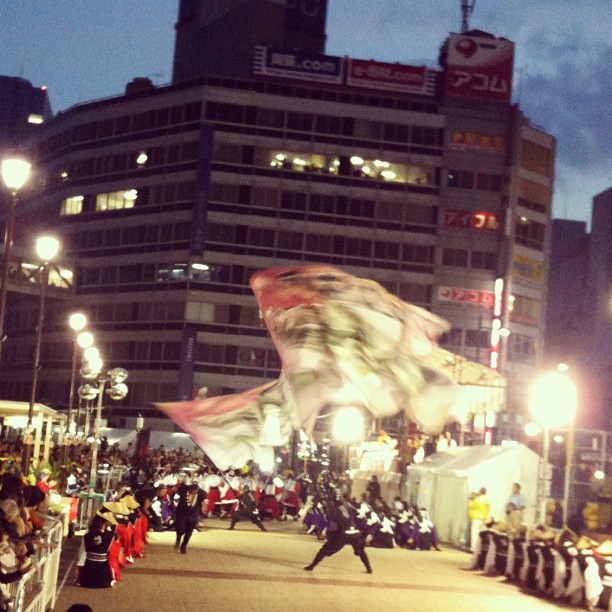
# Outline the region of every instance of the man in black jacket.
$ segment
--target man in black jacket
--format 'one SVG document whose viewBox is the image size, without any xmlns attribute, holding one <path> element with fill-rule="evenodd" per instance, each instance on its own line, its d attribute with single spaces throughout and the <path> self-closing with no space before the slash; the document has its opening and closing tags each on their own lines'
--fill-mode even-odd
<svg viewBox="0 0 612 612">
<path fill-rule="evenodd" d="M 259 512 L 257 506 L 257 502 L 253 493 L 248 485 L 245 485 L 242 493 L 239 498 L 239 507 L 234 511 L 229 529 L 233 530 L 237 521 L 243 520 L 249 520 L 254 524 L 258 526 L 261 531 L 267 531 L 261 521 L 259 516 Z"/>
<path fill-rule="evenodd" d="M 180 549 L 181 554 L 186 554 L 187 545 L 191 537 L 193 531 L 197 526 L 200 520 L 202 503 L 205 499 L 205 495 L 204 491 L 200 490 L 196 483 L 188 485 L 182 483 L 178 488 L 178 500 L 175 513 L 176 537 L 175 550 Z"/>
<path fill-rule="evenodd" d="M 328 534 L 327 540 L 316 555 L 314 559 L 309 565 L 304 568 L 307 571 L 312 571 L 317 564 L 327 556 L 331 556 L 341 550 L 344 546 L 348 545 L 352 546 L 354 554 L 360 558 L 364 565 L 368 574 L 372 574 L 372 569 L 367 555 L 365 551 L 365 542 L 363 537 L 359 530 L 355 527 L 355 513 L 354 508 L 343 499 L 340 490 L 336 488 L 335 492 L 336 498 L 335 502 L 331 502 L 328 507 L 328 519 L 336 525 L 336 530 Z"/>
</svg>

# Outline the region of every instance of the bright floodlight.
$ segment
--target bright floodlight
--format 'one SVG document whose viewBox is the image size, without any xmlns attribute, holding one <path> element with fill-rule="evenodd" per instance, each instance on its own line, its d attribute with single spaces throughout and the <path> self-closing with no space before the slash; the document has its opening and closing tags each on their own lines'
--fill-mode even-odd
<svg viewBox="0 0 612 612">
<path fill-rule="evenodd" d="M 72 314 L 69 318 L 69 325 L 71 329 L 78 332 L 84 329 L 87 323 L 87 317 L 82 313 L 77 312 Z"/>
<path fill-rule="evenodd" d="M 533 383 L 530 391 L 529 404 L 531 412 L 538 423 L 544 427 L 549 428 L 564 426 L 573 421 L 577 407 L 577 388 L 570 378 L 559 372 L 550 372 L 542 376 Z"/>
<path fill-rule="evenodd" d="M 264 413 L 264 420 L 259 437 L 259 443 L 264 446 L 281 446 L 284 441 L 281 434 L 280 421 L 280 409 L 275 406 L 266 406 L 263 411 Z"/>
<path fill-rule="evenodd" d="M 41 236 L 36 241 L 36 250 L 37 254 L 42 261 L 47 262 L 51 261 L 58 253 L 60 244 L 58 240 L 51 236 Z"/>
<path fill-rule="evenodd" d="M 334 438 L 340 442 L 348 443 L 356 441 L 362 437 L 365 425 L 363 415 L 359 409 L 353 407 L 341 409 L 337 412 L 334 422 L 333 429 Z"/>
<path fill-rule="evenodd" d="M 273 452 L 271 448 L 261 449 L 257 462 L 261 471 L 264 473 L 270 473 L 274 468 L 274 457 Z"/>
<path fill-rule="evenodd" d="M 83 354 L 83 358 L 89 363 L 94 362 L 100 359 L 100 353 L 98 348 L 93 346 L 89 346 L 84 350 Z"/>
<path fill-rule="evenodd" d="M 93 335 L 89 332 L 85 331 L 78 334 L 77 339 L 77 344 L 83 349 L 88 349 L 92 347 L 94 343 L 94 339 Z"/>
<path fill-rule="evenodd" d="M 31 165 L 29 162 L 23 159 L 15 158 L 2 160 L 1 172 L 3 181 L 8 189 L 15 192 L 22 188 L 29 176 Z"/>
<path fill-rule="evenodd" d="M 542 430 L 540 426 L 538 424 L 534 423 L 529 423 L 525 426 L 524 430 L 526 434 L 527 435 L 531 437 L 536 436 L 540 434 Z"/>
</svg>

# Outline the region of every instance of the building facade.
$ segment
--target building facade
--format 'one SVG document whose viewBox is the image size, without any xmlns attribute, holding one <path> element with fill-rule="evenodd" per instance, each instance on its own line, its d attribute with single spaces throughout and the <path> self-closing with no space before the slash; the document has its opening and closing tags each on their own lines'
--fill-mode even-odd
<svg viewBox="0 0 612 612">
<path fill-rule="evenodd" d="M 108 100 L 80 105 L 55 118 L 29 143 L 42 184 L 20 212 L 19 225 L 29 232 L 50 227 L 61 236 L 65 255 L 77 265 L 75 301 L 49 303 L 49 323 L 45 331 L 39 396 L 52 406 L 67 404 L 72 342 L 66 328 L 67 313 L 77 306 L 87 312 L 106 362 L 130 371 L 130 394 L 109 416 L 111 424 L 123 426 L 140 411 L 154 415 L 153 402 L 193 398 L 204 387 L 210 396 L 253 387 L 278 376 L 281 366 L 247 282 L 255 271 L 270 267 L 323 262 L 376 281 L 400 298 L 438 314 L 453 324 L 442 345 L 467 358 L 500 369 L 509 379 L 508 411 L 499 425 L 511 429 L 523 419 L 525 381 L 531 379 L 542 353 L 545 289 L 555 152 L 555 139 L 530 123 L 510 101 L 511 85 L 506 59 L 485 90 L 478 66 L 464 64 L 456 50 L 472 44 L 488 53 L 492 46 L 507 54 L 509 40 L 471 34 L 450 36 L 443 70 L 325 56 L 258 45 L 252 54 L 253 68 L 250 78 L 210 75 L 160 88 L 147 88 Z M 32 319 L 36 307 L 12 297 L 0 395 L 17 398 L 29 396 L 28 345 L 33 344 Z"/>
<path fill-rule="evenodd" d="M 18 77 L 0 76 L 0 152 L 15 147 L 34 132 L 43 123 L 51 118 L 52 114 L 46 87 L 34 87 L 30 82 Z"/>
</svg>

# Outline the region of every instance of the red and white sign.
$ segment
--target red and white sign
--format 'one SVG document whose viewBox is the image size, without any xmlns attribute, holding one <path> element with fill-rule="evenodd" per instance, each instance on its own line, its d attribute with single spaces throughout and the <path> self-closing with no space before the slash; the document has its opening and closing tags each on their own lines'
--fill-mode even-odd
<svg viewBox="0 0 612 612">
<path fill-rule="evenodd" d="M 414 66 L 391 63 L 385 63 L 355 59 L 349 59 L 348 66 L 346 84 L 350 86 L 396 91 L 426 95 L 433 95 L 435 91 L 435 72 L 429 70 L 424 66 Z"/>
<path fill-rule="evenodd" d="M 469 229 L 480 231 L 495 231 L 499 229 L 499 217 L 497 213 L 485 212 L 474 212 L 456 209 L 446 209 L 444 212 L 444 227 L 453 227 Z"/>
<path fill-rule="evenodd" d="M 449 38 L 446 74 L 446 95 L 502 102 L 508 103 L 511 99 L 513 63 L 514 59 L 514 43 L 506 39 L 471 36 L 460 34 L 452 34 Z"/>
<path fill-rule="evenodd" d="M 482 308 L 492 309 L 495 302 L 495 297 L 493 292 L 489 292 L 453 287 L 440 286 L 438 289 L 438 297 L 439 301 L 464 303 L 484 307 Z"/>
</svg>

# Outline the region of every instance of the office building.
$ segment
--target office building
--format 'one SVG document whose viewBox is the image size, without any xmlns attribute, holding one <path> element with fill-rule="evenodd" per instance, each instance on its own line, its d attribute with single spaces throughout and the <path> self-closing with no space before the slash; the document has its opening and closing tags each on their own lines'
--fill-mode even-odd
<svg viewBox="0 0 612 612">
<path fill-rule="evenodd" d="M 511 101 L 513 43 L 481 32 L 450 35 L 442 69 L 321 55 L 319 29 L 301 50 L 277 47 L 281 39 L 253 47 L 251 75 L 227 60 L 225 74 L 186 74 L 190 55 L 180 47 L 181 29 L 199 3 L 181 2 L 173 85 L 129 88 L 125 95 L 77 106 L 51 121 L 29 142 L 45 184 L 21 212 L 20 223 L 32 230 L 51 227 L 62 236 L 65 254 L 78 263 L 75 302 L 50 304 L 50 323 L 43 348 L 41 396 L 54 405 L 66 403 L 71 351 L 65 326 L 66 310 L 77 305 L 88 313 L 107 362 L 130 370 L 130 395 L 109 419 L 120 426 L 155 402 L 190 398 L 206 387 L 210 396 L 253 387 L 278 376 L 281 367 L 247 282 L 254 271 L 269 267 L 323 262 L 376 281 L 401 298 L 444 317 L 454 326 L 442 341 L 453 352 L 498 369 L 509 379 L 508 413 L 503 424 L 509 429 L 521 423 L 525 406 L 522 392 L 541 356 L 546 273 L 555 155 L 555 139 L 532 124 Z M 26 344 L 32 344 L 30 305 L 12 302 L 0 395 L 21 398 L 29 394 Z M 266 3 L 233 2 L 234 10 Z"/>
</svg>

